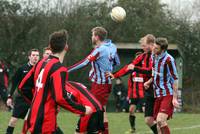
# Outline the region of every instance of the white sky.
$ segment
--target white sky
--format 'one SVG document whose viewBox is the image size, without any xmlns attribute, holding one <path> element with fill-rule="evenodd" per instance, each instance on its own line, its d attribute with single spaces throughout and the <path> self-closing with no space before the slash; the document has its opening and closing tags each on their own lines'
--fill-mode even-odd
<svg viewBox="0 0 200 134">
<path fill-rule="evenodd" d="M 173 11 L 178 17 L 187 16 L 188 18 L 189 19 L 194 20 L 198 18 L 200 18 L 199 15 L 200 17 L 200 0 L 164 0 L 160 0 L 161 4 L 162 3 L 168 4 L 169 9 Z M 84 2 L 89 1 L 94 1 L 94 0 L 7 0 L 10 1 L 20 1 L 21 4 L 24 1 L 30 1 L 35 4 L 36 7 L 43 8 L 48 8 L 52 6 L 50 5 L 59 6 L 57 7 L 63 6 L 63 1 L 64 2 L 66 6 L 65 8 L 67 8 L 68 6 L 69 10 L 70 10 L 71 6 L 74 6 L 77 4 L 79 5 Z M 105 0 L 112 2 L 111 5 L 114 2 L 118 1 L 116 0 Z M 59 1 L 62 3 L 60 6 L 59 4 L 55 5 L 55 1 L 57 3 L 59 3 Z M 104 0 L 95 0 L 97 1 L 106 1 Z M 194 4 L 195 1 L 199 4 Z M 199 7 L 199 9 L 195 8 L 196 7 L 194 6 Z M 48 5 L 46 4 L 44 3 L 48 3 Z M 71 3 L 72 3 L 74 4 L 70 4 Z M 72 5 L 70 6 L 68 5 Z"/>
</svg>

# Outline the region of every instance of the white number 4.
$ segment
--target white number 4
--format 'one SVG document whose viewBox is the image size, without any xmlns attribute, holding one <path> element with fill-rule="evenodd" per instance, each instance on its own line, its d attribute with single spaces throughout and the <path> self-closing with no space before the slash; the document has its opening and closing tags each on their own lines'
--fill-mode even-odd
<svg viewBox="0 0 200 134">
<path fill-rule="evenodd" d="M 42 69 L 38 76 L 37 80 L 36 81 L 36 86 L 38 92 L 39 90 L 39 89 L 43 88 L 42 78 L 43 76 L 44 69 Z"/>
</svg>

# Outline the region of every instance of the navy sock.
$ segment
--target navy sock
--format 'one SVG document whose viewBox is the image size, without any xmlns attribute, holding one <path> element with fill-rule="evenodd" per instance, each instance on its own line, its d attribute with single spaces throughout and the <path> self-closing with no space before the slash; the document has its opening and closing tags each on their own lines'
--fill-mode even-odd
<svg viewBox="0 0 200 134">
<path fill-rule="evenodd" d="M 13 134 L 14 128 L 15 127 L 8 126 L 6 133 L 7 134 Z"/>
</svg>

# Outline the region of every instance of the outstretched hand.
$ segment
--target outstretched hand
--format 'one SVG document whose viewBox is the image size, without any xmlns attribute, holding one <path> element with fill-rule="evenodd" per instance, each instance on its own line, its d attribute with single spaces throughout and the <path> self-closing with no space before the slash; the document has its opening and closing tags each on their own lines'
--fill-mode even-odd
<svg viewBox="0 0 200 134">
<path fill-rule="evenodd" d="M 128 67 L 129 70 L 134 70 L 135 66 L 133 64 L 129 64 Z"/>
<path fill-rule="evenodd" d="M 92 114 L 93 112 L 92 108 L 88 106 L 85 106 L 86 109 L 85 114 L 86 115 Z"/>
<path fill-rule="evenodd" d="M 106 78 L 111 77 L 109 78 L 114 79 L 115 78 L 113 74 L 110 72 L 106 72 Z"/>
</svg>

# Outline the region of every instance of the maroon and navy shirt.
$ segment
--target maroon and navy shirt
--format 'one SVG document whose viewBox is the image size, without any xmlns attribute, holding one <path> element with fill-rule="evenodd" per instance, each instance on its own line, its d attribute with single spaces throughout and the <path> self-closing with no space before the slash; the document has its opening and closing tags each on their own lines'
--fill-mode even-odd
<svg viewBox="0 0 200 134">
<path fill-rule="evenodd" d="M 111 84 L 111 79 L 107 77 L 106 76 L 106 72 L 112 72 L 114 67 L 120 65 L 120 61 L 117 53 L 117 49 L 114 43 L 111 42 L 111 40 L 106 40 L 100 45 L 95 47 L 91 53 L 83 60 L 69 67 L 68 66 L 68 71 L 70 72 L 84 67 L 91 63 L 91 69 L 89 73 L 89 79 L 93 82 L 99 84 Z"/>
<path fill-rule="evenodd" d="M 173 95 L 173 84 L 175 80 L 178 80 L 178 75 L 174 58 L 169 54 L 168 55 L 167 51 L 158 56 L 157 57 L 153 55 L 152 57 L 153 59 L 153 68 L 152 72 L 153 78 L 153 84 L 156 98 L 157 97 L 159 97 Z"/>
<path fill-rule="evenodd" d="M 156 57 L 153 53 L 149 59 L 150 66 L 146 67 L 135 66 L 134 70 L 138 72 L 146 74 L 149 76 L 153 77 L 153 87 L 155 95 L 155 97 L 159 97 L 173 95 L 173 85 L 175 80 L 178 80 L 178 75 L 174 58 L 169 54 L 168 55 L 167 51 L 163 53 L 157 56 Z"/>
<path fill-rule="evenodd" d="M 22 94 L 26 99 L 30 101 L 32 100 L 31 105 L 29 116 L 27 121 L 28 127 L 30 132 L 35 134 L 44 133 L 51 133 L 55 131 L 57 126 L 56 120 L 57 112 L 58 114 L 57 107 L 60 106 L 74 113 L 80 114 L 84 114 L 85 112 L 85 107 L 71 100 L 68 96 L 69 93 L 65 90 L 65 83 L 68 78 L 67 68 L 62 65 L 57 57 L 51 56 L 47 57 L 49 58 L 45 58 L 38 62 L 28 73 L 24 78 L 20 84 L 19 89 Z M 32 99 L 30 95 L 34 90 L 34 95 Z"/>
</svg>

